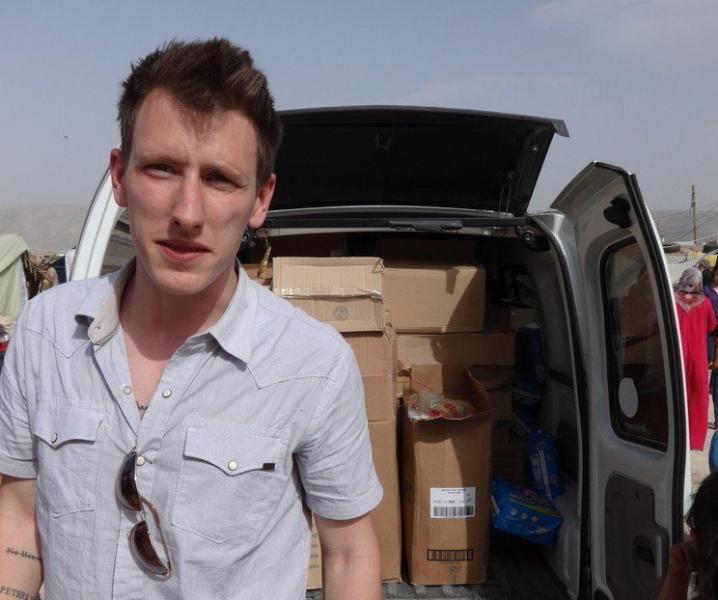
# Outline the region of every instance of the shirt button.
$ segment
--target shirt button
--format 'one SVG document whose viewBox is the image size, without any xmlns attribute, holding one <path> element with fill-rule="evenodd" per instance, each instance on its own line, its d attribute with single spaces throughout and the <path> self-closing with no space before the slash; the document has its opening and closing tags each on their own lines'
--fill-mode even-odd
<svg viewBox="0 0 718 600">
<path fill-rule="evenodd" d="M 228 464 L 228 469 L 231 471 L 235 471 L 238 467 L 238 463 L 234 460 L 230 460 Z"/>
<path fill-rule="evenodd" d="M 146 461 L 144 457 L 142 456 L 138 456 L 136 459 L 136 465 L 141 467 L 142 466 L 144 465 Z"/>
<path fill-rule="evenodd" d="M 124 386 L 123 388 L 123 392 L 125 395 L 129 395 L 132 394 L 132 388 L 129 386 Z"/>
<path fill-rule="evenodd" d="M 58 440 L 58 435 L 57 433 L 53 433 L 50 439 L 51 439 L 51 442 L 54 443 Z"/>
<path fill-rule="evenodd" d="M 164 398 L 169 398 L 172 394 L 172 390 L 168 388 L 164 390 L 163 389 L 162 396 Z"/>
</svg>

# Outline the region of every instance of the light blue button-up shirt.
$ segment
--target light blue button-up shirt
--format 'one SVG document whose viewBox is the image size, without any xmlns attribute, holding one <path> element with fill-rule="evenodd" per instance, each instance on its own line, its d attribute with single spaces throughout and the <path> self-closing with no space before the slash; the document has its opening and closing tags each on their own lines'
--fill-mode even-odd
<svg viewBox="0 0 718 600">
<path fill-rule="evenodd" d="M 37 521 L 41 537 L 46 596 L 52 600 L 270 599 L 287 600 L 304 598 L 311 535 L 305 507 L 328 519 L 350 519 L 371 511 L 381 501 L 382 491 L 373 467 L 360 375 L 353 354 L 340 335 L 250 280 L 241 268 L 236 292 L 223 316 L 206 332 L 189 338 L 170 359 L 144 418 L 140 418 L 133 393 L 117 304 L 134 263 L 130 263 L 118 274 L 54 287 L 28 303 L 19 319 L 0 379 L 0 473 L 38 480 Z M 115 483 L 122 460 L 133 447 L 138 452 L 137 480 L 140 493 L 158 507 L 175 575 L 162 582 L 141 571 L 129 551 L 128 532 L 143 515 L 123 509 L 116 499 Z M 153 540 L 160 557 L 164 556 L 156 530 Z"/>
</svg>

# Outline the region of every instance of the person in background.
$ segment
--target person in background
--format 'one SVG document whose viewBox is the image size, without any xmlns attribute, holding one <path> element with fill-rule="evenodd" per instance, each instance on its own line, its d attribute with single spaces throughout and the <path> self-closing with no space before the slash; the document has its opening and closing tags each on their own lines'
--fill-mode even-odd
<svg viewBox="0 0 718 600">
<path fill-rule="evenodd" d="M 708 354 L 710 373 L 710 384 L 709 388 L 714 410 L 714 421 L 708 425 L 715 430 L 716 425 L 715 421 L 718 420 L 718 369 L 718 362 L 715 350 L 716 348 L 715 340 L 712 334 L 708 334 Z M 710 270 L 710 283 L 704 286 L 704 296 L 709 299 L 715 315 L 718 320 L 718 266 Z"/>
<path fill-rule="evenodd" d="M 710 263 L 706 258 L 702 258 L 695 265 L 701 273 L 703 284 L 704 286 L 711 285 L 712 281 L 712 269 Z"/>
<path fill-rule="evenodd" d="M 718 473 L 713 473 L 703 480 L 694 497 L 692 505 L 686 517 L 686 522 L 689 528 L 689 538 L 671 548 L 669 568 L 657 600 L 686 600 L 689 596 L 697 600 L 711 600 L 718 597 L 718 517 Z"/>
<path fill-rule="evenodd" d="M 718 322 L 710 302 L 706 303 L 701 273 L 697 268 L 687 268 L 681 276 L 675 296 L 683 353 L 684 368 L 688 401 L 690 450 L 702 450 L 707 432 L 708 392 L 708 378 L 706 372 L 708 357 L 706 346 L 706 335 L 714 331 Z"/>
</svg>

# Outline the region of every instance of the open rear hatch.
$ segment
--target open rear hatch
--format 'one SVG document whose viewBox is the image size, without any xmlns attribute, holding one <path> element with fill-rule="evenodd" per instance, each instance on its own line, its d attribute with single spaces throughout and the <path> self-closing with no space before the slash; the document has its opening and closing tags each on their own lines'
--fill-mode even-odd
<svg viewBox="0 0 718 600">
<path fill-rule="evenodd" d="M 522 217 L 526 211 L 553 135 L 568 136 L 564 121 L 477 111 L 409 107 L 341 107 L 288 111 L 281 113 L 286 135 L 276 165 L 278 182 L 268 226 L 302 214 L 305 218 L 340 221 L 357 217 L 446 216 Z"/>
</svg>

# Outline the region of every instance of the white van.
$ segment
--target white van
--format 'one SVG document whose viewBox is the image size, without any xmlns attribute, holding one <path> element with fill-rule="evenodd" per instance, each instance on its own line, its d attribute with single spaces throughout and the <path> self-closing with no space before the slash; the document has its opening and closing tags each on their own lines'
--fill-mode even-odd
<svg viewBox="0 0 718 600">
<path fill-rule="evenodd" d="M 558 120 L 472 111 L 393 107 L 350 107 L 283 112 L 285 139 L 277 163 L 278 186 L 268 219 L 259 235 L 295 244 L 298 256 L 308 236 L 345 232 L 350 255 L 372 255 L 378 239 L 417 235 L 440 243 L 463 235 L 476 239 L 478 261 L 485 265 L 490 281 L 507 265 L 521 266 L 531 279 L 538 301 L 545 348 L 546 384 L 539 425 L 554 435 L 567 492 L 555 501 L 565 520 L 556 546 L 533 552 L 491 552 L 489 582 L 480 586 L 427 588 L 392 583 L 385 588 L 386 598 L 528 598 L 655 599 L 667 566 L 670 545 L 682 539 L 682 515 L 690 484 L 685 397 L 678 329 L 671 286 L 659 238 L 634 177 L 617 166 L 590 163 L 543 213 L 526 212 L 553 135 L 568 136 L 566 125 Z M 119 268 L 133 253 L 127 215 L 113 203 L 109 176 L 105 175 L 89 210 L 72 271 L 72 279 L 91 277 Z"/>
</svg>

